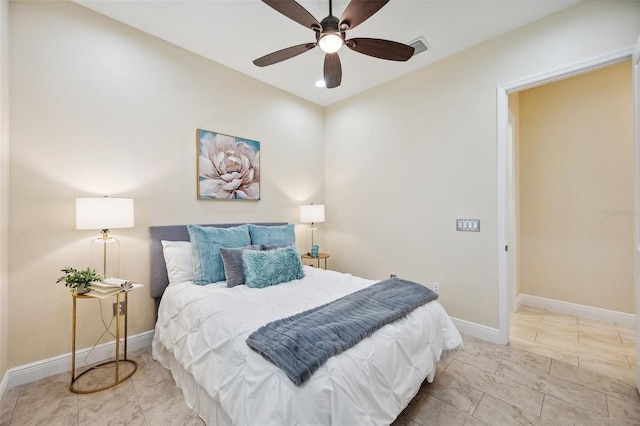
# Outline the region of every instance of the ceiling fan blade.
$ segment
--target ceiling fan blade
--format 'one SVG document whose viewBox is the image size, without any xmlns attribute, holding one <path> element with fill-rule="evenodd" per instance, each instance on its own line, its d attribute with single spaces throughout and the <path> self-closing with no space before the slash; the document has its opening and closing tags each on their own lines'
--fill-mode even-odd
<svg viewBox="0 0 640 426">
<path fill-rule="evenodd" d="M 320 31 L 321 29 L 320 23 L 303 7 L 300 4 L 293 0 L 262 0 L 263 2 L 282 14 L 288 17 L 294 21 L 310 29 Z"/>
<path fill-rule="evenodd" d="M 347 6 L 340 19 L 340 30 L 343 31 L 354 28 L 369 18 L 384 6 L 390 0 L 352 0 Z"/>
<path fill-rule="evenodd" d="M 397 61 L 406 61 L 412 57 L 414 52 L 414 48 L 404 44 L 392 41 L 379 39 L 367 38 L 355 38 L 346 41 L 345 44 L 351 49 L 357 52 L 370 56 L 382 59 Z"/>
<path fill-rule="evenodd" d="M 337 53 L 333 53 L 331 54 L 326 54 L 324 62 L 324 77 L 326 88 L 333 88 L 338 87 L 341 83 L 342 72 L 340 59 Z"/>
<path fill-rule="evenodd" d="M 317 45 L 314 43 L 305 43 L 280 50 L 266 55 L 253 61 L 256 66 L 262 67 L 274 64 L 294 57 L 309 50 L 313 49 Z"/>
</svg>

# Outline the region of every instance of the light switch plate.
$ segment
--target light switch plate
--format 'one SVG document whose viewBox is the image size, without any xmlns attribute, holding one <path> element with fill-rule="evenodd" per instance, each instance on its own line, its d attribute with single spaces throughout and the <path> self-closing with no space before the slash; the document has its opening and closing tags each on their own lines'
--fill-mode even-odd
<svg viewBox="0 0 640 426">
<path fill-rule="evenodd" d="M 456 219 L 456 223 L 457 231 L 476 232 L 480 232 L 480 219 Z"/>
</svg>

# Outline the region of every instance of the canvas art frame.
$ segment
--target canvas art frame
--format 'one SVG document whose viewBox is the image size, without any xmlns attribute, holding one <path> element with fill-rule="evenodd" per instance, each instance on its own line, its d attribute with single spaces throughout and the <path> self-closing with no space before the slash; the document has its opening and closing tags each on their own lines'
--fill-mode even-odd
<svg viewBox="0 0 640 426">
<path fill-rule="evenodd" d="M 197 200 L 260 200 L 260 142 L 253 140 L 219 133 L 201 129 L 196 129 L 197 161 Z"/>
</svg>

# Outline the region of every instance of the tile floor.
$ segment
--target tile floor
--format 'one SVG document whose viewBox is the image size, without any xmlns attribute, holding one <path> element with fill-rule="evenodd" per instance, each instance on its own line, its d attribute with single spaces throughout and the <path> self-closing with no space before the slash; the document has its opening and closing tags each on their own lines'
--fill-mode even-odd
<svg viewBox="0 0 640 426">
<path fill-rule="evenodd" d="M 601 372 L 592 371 L 598 360 L 603 359 L 606 366 L 614 363 L 599 352 L 591 358 L 581 345 L 592 344 L 606 352 L 599 344 L 604 340 L 614 340 L 610 333 L 595 337 L 581 330 L 589 327 L 601 330 L 606 326 L 576 321 L 577 341 L 559 350 L 549 343 L 558 322 L 556 343 L 569 334 L 562 320 L 552 314 L 525 308 L 519 312 L 527 315 L 512 317 L 515 343 L 508 346 L 495 345 L 464 335 L 465 348 L 439 364 L 436 379 L 432 384 L 425 383 L 415 398 L 392 425 L 399 426 L 444 425 L 640 425 L 640 399 L 634 385 L 625 378 L 607 367 Z M 174 384 L 170 373 L 152 359 L 150 347 L 129 354 L 139 363 L 138 370 L 131 379 L 112 389 L 89 395 L 77 395 L 68 391 L 68 373 L 10 389 L 0 405 L 0 426 L 17 425 L 204 425 L 198 416 L 185 405 L 181 392 Z M 629 330 L 618 331 L 620 347 L 625 348 Z M 556 319 L 551 327 L 531 326 L 526 322 L 546 325 Z M 529 340 L 515 336 L 527 334 Z M 567 342 L 573 342 L 573 338 L 566 337 Z M 622 360 L 616 354 L 614 360 Z M 539 334 L 541 341 L 536 343 Z"/>
<path fill-rule="evenodd" d="M 608 324 L 569 315 L 565 315 L 529 306 L 522 306 L 518 312 L 510 315 L 510 336 L 511 346 L 546 356 L 552 359 L 576 366 L 635 385 L 636 344 L 635 329 L 615 324 Z"/>
</svg>

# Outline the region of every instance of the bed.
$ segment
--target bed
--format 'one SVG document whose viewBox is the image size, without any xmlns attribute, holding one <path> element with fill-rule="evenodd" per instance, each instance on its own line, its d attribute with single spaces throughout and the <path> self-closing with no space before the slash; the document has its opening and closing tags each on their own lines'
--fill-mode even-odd
<svg viewBox="0 0 640 426">
<path fill-rule="evenodd" d="M 190 236 L 186 225 L 150 227 L 151 292 L 158 308 L 153 347 L 153 358 L 170 370 L 177 385 L 182 389 L 186 402 L 210 425 L 382 425 L 392 423 L 416 394 L 424 380 L 433 381 L 437 364 L 445 352 L 454 351 L 462 345 L 462 339 L 442 306 L 435 300 L 414 310 L 404 317 L 384 326 L 351 348 L 330 358 L 306 381 L 297 387 L 282 370 L 265 359 L 246 344 L 247 338 L 263 325 L 316 307 L 373 285 L 375 281 L 337 272 L 303 266 L 304 277 L 263 288 L 250 288 L 242 284 L 230 288 L 225 281 L 196 286 L 190 279 L 169 284 L 169 276 L 175 276 L 175 269 L 168 274 L 162 241 L 189 241 Z M 261 223 L 261 227 L 283 228 L 285 223 Z M 203 225 L 218 228 L 235 228 L 241 224 Z"/>
</svg>

